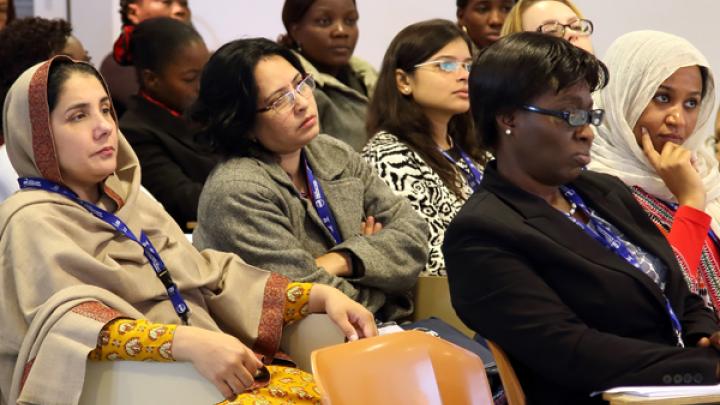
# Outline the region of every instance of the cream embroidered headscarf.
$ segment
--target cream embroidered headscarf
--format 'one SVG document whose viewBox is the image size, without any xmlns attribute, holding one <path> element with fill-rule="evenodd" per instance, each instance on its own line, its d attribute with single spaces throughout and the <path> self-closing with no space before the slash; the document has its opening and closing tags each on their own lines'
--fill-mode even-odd
<svg viewBox="0 0 720 405">
<path fill-rule="evenodd" d="M 637 142 L 632 129 L 662 83 L 679 68 L 696 65 L 707 67 L 708 75 L 705 84 L 705 96 L 702 101 L 695 130 L 682 146 L 694 152 L 696 159 L 695 165 L 703 180 L 707 194 L 706 212 L 713 217 L 712 228 L 720 233 L 720 174 L 717 161 L 707 141 L 713 134 L 715 96 L 714 79 L 709 64 L 704 56 L 688 41 L 675 35 L 654 31 L 638 31 L 626 34 L 615 40 L 606 53 L 604 60 L 610 72 L 609 85 L 593 95 L 595 107 L 605 109 L 605 119 L 603 124 L 596 128 L 596 136 L 592 149 L 592 161 L 588 168 L 592 170 L 607 173 L 618 177 L 630 186 L 636 185 L 658 198 L 669 201 L 677 201 L 652 167 Z"/>
</svg>

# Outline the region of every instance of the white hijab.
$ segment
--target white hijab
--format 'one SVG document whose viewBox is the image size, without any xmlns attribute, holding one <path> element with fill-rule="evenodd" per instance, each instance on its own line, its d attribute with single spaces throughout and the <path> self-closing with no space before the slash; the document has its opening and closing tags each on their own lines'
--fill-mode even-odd
<svg viewBox="0 0 720 405">
<path fill-rule="evenodd" d="M 703 180 L 707 194 L 706 212 L 713 218 L 712 229 L 720 233 L 720 173 L 715 155 L 706 140 L 713 135 L 715 95 L 713 74 L 706 59 L 688 40 L 670 34 L 654 31 L 636 31 L 624 35 L 615 40 L 606 53 L 604 60 L 609 70 L 610 78 L 608 86 L 593 95 L 595 107 L 605 109 L 605 119 L 603 124 L 596 128 L 596 136 L 592 149 L 592 161 L 588 168 L 592 170 L 606 173 L 619 177 L 629 186 L 637 185 L 654 196 L 664 200 L 676 202 L 675 198 L 651 165 L 636 140 L 633 129 L 641 115 L 654 96 L 659 86 L 679 68 L 696 65 L 706 67 L 708 76 L 704 84 L 705 96 L 701 104 L 696 127 L 683 146 L 692 151 L 696 159 L 695 166 Z"/>
</svg>

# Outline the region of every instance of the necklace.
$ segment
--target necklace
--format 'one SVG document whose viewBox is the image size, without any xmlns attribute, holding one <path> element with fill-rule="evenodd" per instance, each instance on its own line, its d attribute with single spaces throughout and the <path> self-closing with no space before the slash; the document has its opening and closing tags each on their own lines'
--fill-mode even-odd
<svg viewBox="0 0 720 405">
<path fill-rule="evenodd" d="M 573 202 L 570 203 L 570 208 L 568 212 L 566 213 L 570 216 L 574 216 L 574 215 L 576 212 L 577 208 L 577 204 Z"/>
</svg>

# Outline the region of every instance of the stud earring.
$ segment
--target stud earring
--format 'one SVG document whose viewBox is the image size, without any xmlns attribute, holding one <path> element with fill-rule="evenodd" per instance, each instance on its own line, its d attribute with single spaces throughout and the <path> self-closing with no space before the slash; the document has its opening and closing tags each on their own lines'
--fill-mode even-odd
<svg viewBox="0 0 720 405">
<path fill-rule="evenodd" d="M 507 135 L 511 135 L 512 134 L 512 130 L 508 128 L 509 129 L 505 129 L 504 133 Z"/>
</svg>

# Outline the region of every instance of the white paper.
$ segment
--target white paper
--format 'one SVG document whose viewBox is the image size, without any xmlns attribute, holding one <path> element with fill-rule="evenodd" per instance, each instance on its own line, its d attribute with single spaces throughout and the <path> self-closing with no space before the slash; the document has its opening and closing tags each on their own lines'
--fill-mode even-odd
<svg viewBox="0 0 720 405">
<path fill-rule="evenodd" d="M 720 395 L 720 384 L 718 385 L 689 385 L 667 386 L 648 386 L 618 387 L 605 391 L 605 393 L 616 394 L 623 394 L 643 397 L 656 398 L 665 397 L 663 398 L 684 397 L 700 397 L 705 396 Z"/>
</svg>

